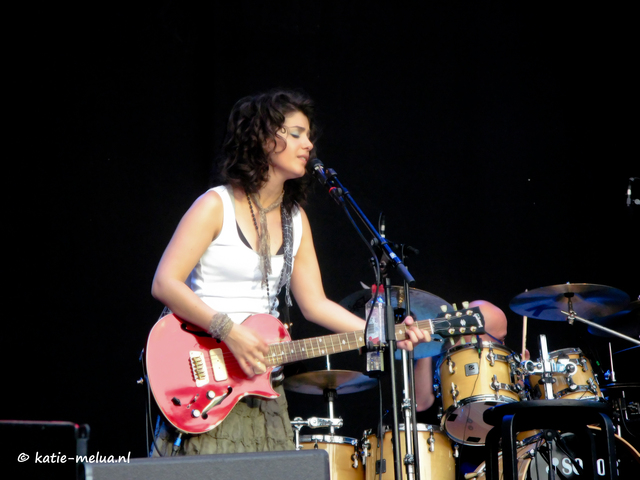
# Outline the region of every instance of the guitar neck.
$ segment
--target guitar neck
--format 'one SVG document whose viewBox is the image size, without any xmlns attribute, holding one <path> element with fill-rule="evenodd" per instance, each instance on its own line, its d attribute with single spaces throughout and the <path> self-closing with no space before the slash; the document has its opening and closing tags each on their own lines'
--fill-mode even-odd
<svg viewBox="0 0 640 480">
<path fill-rule="evenodd" d="M 335 334 L 324 336 L 286 342 L 277 343 L 269 345 L 269 353 L 265 356 L 266 366 L 276 366 L 327 355 L 355 350 L 365 346 L 365 338 L 364 331 L 354 331 L 352 332 Z M 416 323 L 419 328 L 427 331 L 433 335 L 433 324 L 431 320 L 416 321 Z M 406 338 L 405 325 L 395 325 L 395 339 L 399 341 Z"/>
<path fill-rule="evenodd" d="M 355 350 L 364 346 L 365 342 L 364 331 L 353 331 L 355 332 L 341 333 L 324 336 L 286 342 L 277 343 L 269 345 L 269 352 L 265 357 L 265 363 L 269 366 L 277 366 L 302 360 L 314 358 L 331 354 Z"/>
</svg>

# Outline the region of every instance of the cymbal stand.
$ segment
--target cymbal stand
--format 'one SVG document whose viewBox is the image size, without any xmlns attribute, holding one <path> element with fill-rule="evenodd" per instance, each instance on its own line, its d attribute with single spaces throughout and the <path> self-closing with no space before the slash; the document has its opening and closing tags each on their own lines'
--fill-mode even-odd
<svg viewBox="0 0 640 480">
<path fill-rule="evenodd" d="M 539 348 L 541 353 L 542 363 L 542 372 L 541 380 L 543 383 L 545 391 L 545 399 L 553 399 L 554 397 L 552 384 L 554 380 L 552 366 L 549 358 L 547 344 L 545 335 L 539 335 Z M 554 361 L 554 367 L 556 364 Z"/>
<path fill-rule="evenodd" d="M 574 321 L 577 320 L 595 328 L 602 330 L 620 338 L 630 341 L 635 344 L 640 345 L 640 340 L 638 340 L 613 330 L 596 323 L 577 316 L 576 312 L 573 309 L 572 297 L 575 295 L 571 291 L 564 294 L 567 299 L 568 303 L 568 312 L 561 310 L 561 314 L 567 315 L 567 320 L 570 325 L 573 325 Z"/>
<path fill-rule="evenodd" d="M 611 374 L 610 378 L 613 383 L 617 382 L 616 381 L 616 377 L 614 368 L 613 355 L 612 351 L 611 342 L 608 343 L 609 348 L 610 362 L 611 370 Z"/>
<path fill-rule="evenodd" d="M 334 400 L 337 396 L 337 392 L 336 389 L 325 388 L 323 391 L 324 398 L 328 403 L 329 417 L 329 421 L 332 422 L 335 420 L 334 415 Z M 330 357 L 328 354 L 326 357 L 327 367 L 327 371 L 331 371 Z M 332 424 L 329 425 L 331 435 L 335 435 L 335 429 L 336 427 Z"/>
<path fill-rule="evenodd" d="M 638 340 L 613 330 L 596 323 L 577 316 L 576 312 L 571 308 L 571 303 L 569 303 L 569 312 L 561 311 L 562 314 L 567 315 L 567 319 L 568 323 L 572 325 L 575 319 L 595 328 L 608 332 L 608 333 L 618 337 L 629 341 L 635 344 L 640 345 L 640 340 Z"/>
</svg>

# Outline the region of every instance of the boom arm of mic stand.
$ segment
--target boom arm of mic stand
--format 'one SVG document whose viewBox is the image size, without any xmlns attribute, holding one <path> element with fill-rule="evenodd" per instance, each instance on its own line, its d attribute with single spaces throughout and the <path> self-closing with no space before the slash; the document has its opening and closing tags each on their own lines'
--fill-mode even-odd
<svg viewBox="0 0 640 480">
<path fill-rule="evenodd" d="M 341 183 L 337 177 L 336 172 L 332 169 L 327 169 L 326 174 L 329 187 L 341 192 L 341 197 L 354 211 L 375 239 L 377 243 L 392 262 L 394 266 L 399 272 L 403 278 L 410 285 L 415 284 L 415 280 L 406 267 L 392 249 L 386 239 L 382 237 L 373 225 L 368 219 L 354 200 L 346 188 Z"/>
</svg>

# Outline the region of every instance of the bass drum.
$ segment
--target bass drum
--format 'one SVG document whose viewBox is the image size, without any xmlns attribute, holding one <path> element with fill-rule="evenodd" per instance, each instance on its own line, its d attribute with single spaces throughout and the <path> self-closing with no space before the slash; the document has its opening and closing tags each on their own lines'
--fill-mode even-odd
<svg viewBox="0 0 640 480">
<path fill-rule="evenodd" d="M 421 480 L 455 480 L 455 460 L 451 443 L 448 437 L 443 433 L 438 425 L 417 424 L 418 432 L 418 445 Z M 394 469 L 392 439 L 392 432 L 387 428 L 382 442 L 373 434 L 365 434 L 361 445 L 363 461 L 365 466 L 366 480 L 394 480 Z M 403 458 L 406 452 L 404 423 L 399 425 L 401 453 Z M 403 465 L 402 471 L 403 479 L 406 479 L 406 471 Z M 379 472 L 382 464 L 384 471 Z M 384 457 L 381 462 L 381 453 Z"/>
<path fill-rule="evenodd" d="M 329 457 L 330 480 L 364 480 L 364 469 L 362 463 L 359 459 L 358 445 L 358 441 L 354 438 L 331 435 L 300 435 L 300 446 L 305 450 L 312 449 L 319 449 L 326 450 Z"/>
<path fill-rule="evenodd" d="M 542 440 L 537 443 L 523 446 L 518 449 L 518 480 L 547 480 L 551 478 L 549 474 L 549 452 L 548 443 Z M 640 465 L 640 456 L 637 450 L 628 442 L 616 434 L 615 439 L 616 454 L 618 462 L 618 478 L 623 479 L 637 478 Z M 568 454 L 554 445 L 551 463 L 554 469 L 555 478 L 559 480 L 579 480 L 585 477 L 579 475 L 578 470 L 573 464 Z M 580 466 L 590 461 L 590 454 L 577 444 L 574 434 L 563 434 L 562 438 L 566 443 L 569 450 Z M 595 478 L 605 477 L 608 473 L 605 468 L 607 464 L 602 453 L 598 449 L 597 454 Z M 472 474 L 465 475 L 466 479 L 476 478 L 481 479 L 486 479 L 486 466 L 483 462 Z M 602 436 L 598 427 L 589 426 L 597 438 Z M 500 478 L 503 478 L 502 459 L 500 455 L 499 460 Z"/>
</svg>

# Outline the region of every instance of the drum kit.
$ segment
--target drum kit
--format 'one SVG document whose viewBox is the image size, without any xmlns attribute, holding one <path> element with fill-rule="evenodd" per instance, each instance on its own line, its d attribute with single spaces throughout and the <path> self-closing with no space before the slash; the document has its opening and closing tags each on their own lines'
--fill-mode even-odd
<svg viewBox="0 0 640 480">
<path fill-rule="evenodd" d="M 440 402 L 439 425 L 413 423 L 417 428 L 418 477 L 423 480 L 432 479 L 453 480 L 456 476 L 456 460 L 462 446 L 484 446 L 487 434 L 492 427 L 483 421 L 483 414 L 488 409 L 501 404 L 534 400 L 568 399 L 585 401 L 608 402 L 613 412 L 613 420 L 617 430 L 616 440 L 624 459 L 640 464 L 638 450 L 622 437 L 624 431 L 637 438 L 637 426 L 640 421 L 639 383 L 617 383 L 610 344 L 610 383 L 602 386 L 590 360 L 580 348 L 570 347 L 548 352 L 545 334 L 539 337 L 540 356 L 537 360 L 525 359 L 527 318 L 549 321 L 581 322 L 588 325 L 590 334 L 622 338 L 640 346 L 639 302 L 631 302 L 627 294 L 615 288 L 590 284 L 562 284 L 527 291 L 513 298 L 510 304 L 511 311 L 523 316 L 523 336 L 522 351 L 518 353 L 501 344 L 477 339 L 475 343 L 461 344 L 435 353 L 434 389 Z M 295 434 L 296 449 L 324 449 L 329 454 L 331 480 L 363 480 L 390 479 L 394 477 L 391 431 L 388 427 L 366 430 L 361 439 L 335 435 L 335 430 L 343 426 L 343 419 L 334 417 L 334 404 L 337 394 L 355 393 L 375 387 L 379 381 L 359 372 L 332 369 L 327 356 L 327 370 L 299 374 L 285 379 L 284 388 L 293 392 L 324 396 L 328 406 L 328 418 L 297 418 L 291 421 Z M 519 433 L 519 469 L 524 480 L 539 451 L 543 456 L 545 441 L 539 430 Z M 417 289 L 410 289 L 411 311 L 419 318 L 433 318 L 440 312 L 451 309 L 451 305 L 434 295 Z M 362 316 L 371 291 L 364 289 L 344 299 L 342 305 Z M 403 305 L 402 290 L 393 289 L 392 302 L 396 311 Z M 300 435 L 301 429 L 326 428 L 329 434 Z M 482 463 L 475 472 L 467 474 L 466 478 L 482 477 L 486 474 Z M 405 424 L 400 424 L 398 429 L 404 451 Z M 553 463 L 557 468 L 565 460 L 553 458 Z"/>
</svg>

